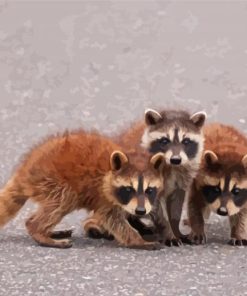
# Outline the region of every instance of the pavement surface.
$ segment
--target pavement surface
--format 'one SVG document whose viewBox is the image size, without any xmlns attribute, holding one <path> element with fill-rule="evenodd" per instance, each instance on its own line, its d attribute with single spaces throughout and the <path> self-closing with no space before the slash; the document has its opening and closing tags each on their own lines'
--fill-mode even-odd
<svg viewBox="0 0 247 296">
<path fill-rule="evenodd" d="M 43 136 L 69 128 L 83 127 L 87 129 L 95 128 L 109 135 L 115 134 L 138 118 L 142 118 L 145 107 L 184 108 L 193 111 L 206 110 L 209 115 L 209 121 L 220 121 L 234 125 L 247 133 L 247 81 L 247 40 L 246 36 L 247 20 L 247 2 L 243 1 L 144 1 L 74 1 L 0 1 L 0 185 L 4 185 L 22 155 Z M 85 238 L 79 222 L 86 216 L 83 211 L 72 214 L 64 219 L 59 228 L 74 228 L 74 244 L 71 249 L 63 250 L 38 247 L 25 232 L 24 221 L 35 207 L 29 202 L 14 220 L 0 231 L 0 295 L 103 295 L 130 295 L 134 296 L 159 295 L 247 295 L 246 247 L 231 247 L 226 244 L 229 237 L 228 221 L 215 216 L 207 223 L 209 243 L 204 246 L 185 246 L 178 248 L 165 248 L 159 251 L 131 250 L 117 247 L 115 243 L 101 240 L 96 241 Z"/>
</svg>

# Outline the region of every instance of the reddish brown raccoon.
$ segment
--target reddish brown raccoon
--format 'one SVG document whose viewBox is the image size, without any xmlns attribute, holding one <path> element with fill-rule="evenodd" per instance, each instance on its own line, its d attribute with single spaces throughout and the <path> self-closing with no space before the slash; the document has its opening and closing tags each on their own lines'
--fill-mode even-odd
<svg viewBox="0 0 247 296">
<path fill-rule="evenodd" d="M 204 243 L 206 240 L 204 229 L 204 214 L 209 211 L 215 211 L 218 215 L 229 216 L 231 231 L 231 243 L 236 244 L 247 244 L 247 141 L 246 137 L 233 127 L 217 123 L 206 126 L 204 130 L 205 140 L 205 150 L 202 159 L 200 171 L 196 179 L 194 180 L 190 196 L 189 209 L 189 218 L 192 229 L 191 238 L 195 243 Z"/>
<path fill-rule="evenodd" d="M 120 244 L 127 246 L 137 246 L 142 247 L 148 245 L 135 230 L 128 223 L 126 219 L 128 213 L 135 214 L 135 211 L 150 211 L 152 204 L 163 188 L 163 180 L 159 172 L 162 161 L 162 156 L 157 154 L 150 159 L 146 156 L 134 152 L 128 155 L 121 152 L 121 147 L 110 140 L 96 133 L 87 133 L 83 131 L 79 131 L 51 137 L 28 153 L 12 177 L 0 193 L 0 227 L 4 225 L 15 216 L 28 199 L 39 203 L 40 207 L 26 222 L 27 229 L 32 238 L 41 245 L 46 246 L 64 248 L 71 247 L 70 239 L 58 240 L 58 239 L 71 237 L 71 231 L 54 232 L 53 228 L 60 222 L 65 215 L 75 210 L 83 208 L 93 212 L 102 227 L 112 234 Z M 137 177 L 142 181 L 142 188 L 135 191 L 135 187 Z M 146 192 L 152 191 L 150 186 L 156 190 L 152 197 Z M 131 193 L 125 193 L 132 183 Z"/>
</svg>

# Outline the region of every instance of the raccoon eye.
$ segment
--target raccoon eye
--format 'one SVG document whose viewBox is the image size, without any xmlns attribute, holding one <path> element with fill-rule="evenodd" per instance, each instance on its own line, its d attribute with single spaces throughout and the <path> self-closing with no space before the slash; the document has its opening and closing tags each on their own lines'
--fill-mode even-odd
<svg viewBox="0 0 247 296">
<path fill-rule="evenodd" d="M 133 196 L 135 192 L 135 189 L 133 187 L 129 186 L 122 186 L 118 188 L 116 188 L 116 193 L 115 191 L 116 196 L 120 203 L 125 205 L 129 203 Z"/>
<path fill-rule="evenodd" d="M 214 192 L 216 193 L 220 193 L 221 192 L 221 188 L 218 186 L 212 186 Z"/>
<path fill-rule="evenodd" d="M 146 194 L 149 195 L 153 193 L 154 192 L 154 188 L 152 187 L 148 187 L 145 191 Z"/>
<path fill-rule="evenodd" d="M 170 140 L 166 137 L 162 137 L 159 141 L 161 145 L 165 145 L 164 146 L 170 143 Z"/>
<path fill-rule="evenodd" d="M 190 144 L 191 140 L 188 138 L 184 138 L 182 142 L 182 144 L 186 145 Z"/>
<path fill-rule="evenodd" d="M 236 187 L 234 187 L 231 192 L 233 193 L 231 194 L 238 195 L 240 193 L 240 189 Z"/>
<path fill-rule="evenodd" d="M 133 187 L 129 186 L 125 186 L 127 187 L 124 187 L 125 191 L 129 193 L 134 191 Z"/>
</svg>

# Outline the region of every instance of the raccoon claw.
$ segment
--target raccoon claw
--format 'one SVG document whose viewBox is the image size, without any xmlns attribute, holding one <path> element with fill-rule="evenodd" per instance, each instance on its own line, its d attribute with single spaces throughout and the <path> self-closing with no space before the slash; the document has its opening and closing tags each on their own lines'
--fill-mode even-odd
<svg viewBox="0 0 247 296">
<path fill-rule="evenodd" d="M 207 240 L 206 236 L 203 232 L 203 234 L 192 234 L 188 236 L 188 240 L 190 240 L 191 244 L 200 245 L 206 244 Z"/>
<path fill-rule="evenodd" d="M 170 247 L 174 246 L 179 247 L 183 245 L 182 241 L 179 239 L 175 238 L 173 239 L 169 239 L 165 240 L 165 245 L 169 247 Z"/>
<path fill-rule="evenodd" d="M 232 238 L 228 243 L 229 245 L 236 246 L 247 246 L 247 240 L 245 239 L 238 239 Z"/>
</svg>

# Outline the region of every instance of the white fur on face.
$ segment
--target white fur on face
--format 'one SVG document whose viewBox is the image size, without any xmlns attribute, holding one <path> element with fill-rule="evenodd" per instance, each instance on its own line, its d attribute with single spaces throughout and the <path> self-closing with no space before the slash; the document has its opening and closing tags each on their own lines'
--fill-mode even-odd
<svg viewBox="0 0 247 296">
<path fill-rule="evenodd" d="M 232 200 L 229 200 L 227 203 L 226 207 L 228 211 L 228 215 L 231 216 L 237 214 L 240 210 L 240 208 L 236 206 Z"/>
<path fill-rule="evenodd" d="M 219 208 L 221 205 L 220 199 L 218 197 L 214 202 L 209 204 L 209 208 L 214 212 L 216 213 Z"/>
<path fill-rule="evenodd" d="M 193 141 L 194 141 L 198 144 L 198 148 L 196 156 L 192 159 L 189 159 L 186 154 L 182 149 L 178 156 L 180 156 L 182 160 L 181 165 L 186 165 L 187 163 L 191 163 L 198 164 L 198 166 L 201 161 L 201 158 L 204 147 L 204 137 L 202 132 L 198 134 L 198 133 L 189 132 L 180 128 L 178 131 L 178 138 L 180 143 L 184 140 L 182 139 L 188 138 Z M 174 140 L 175 136 L 175 127 L 173 126 L 167 130 L 162 132 L 163 131 L 154 131 L 150 132 L 149 128 L 146 128 L 142 137 L 141 146 L 146 149 L 150 149 L 150 145 L 153 141 L 166 137 L 172 141 Z M 170 157 L 172 156 L 172 152 L 168 150 L 165 154 L 166 163 L 170 165 Z"/>
<path fill-rule="evenodd" d="M 205 177 L 204 175 L 203 181 L 205 185 L 214 186 L 218 186 L 220 183 L 220 179 L 213 177 L 212 177 L 208 175 L 206 175 Z"/>
</svg>

